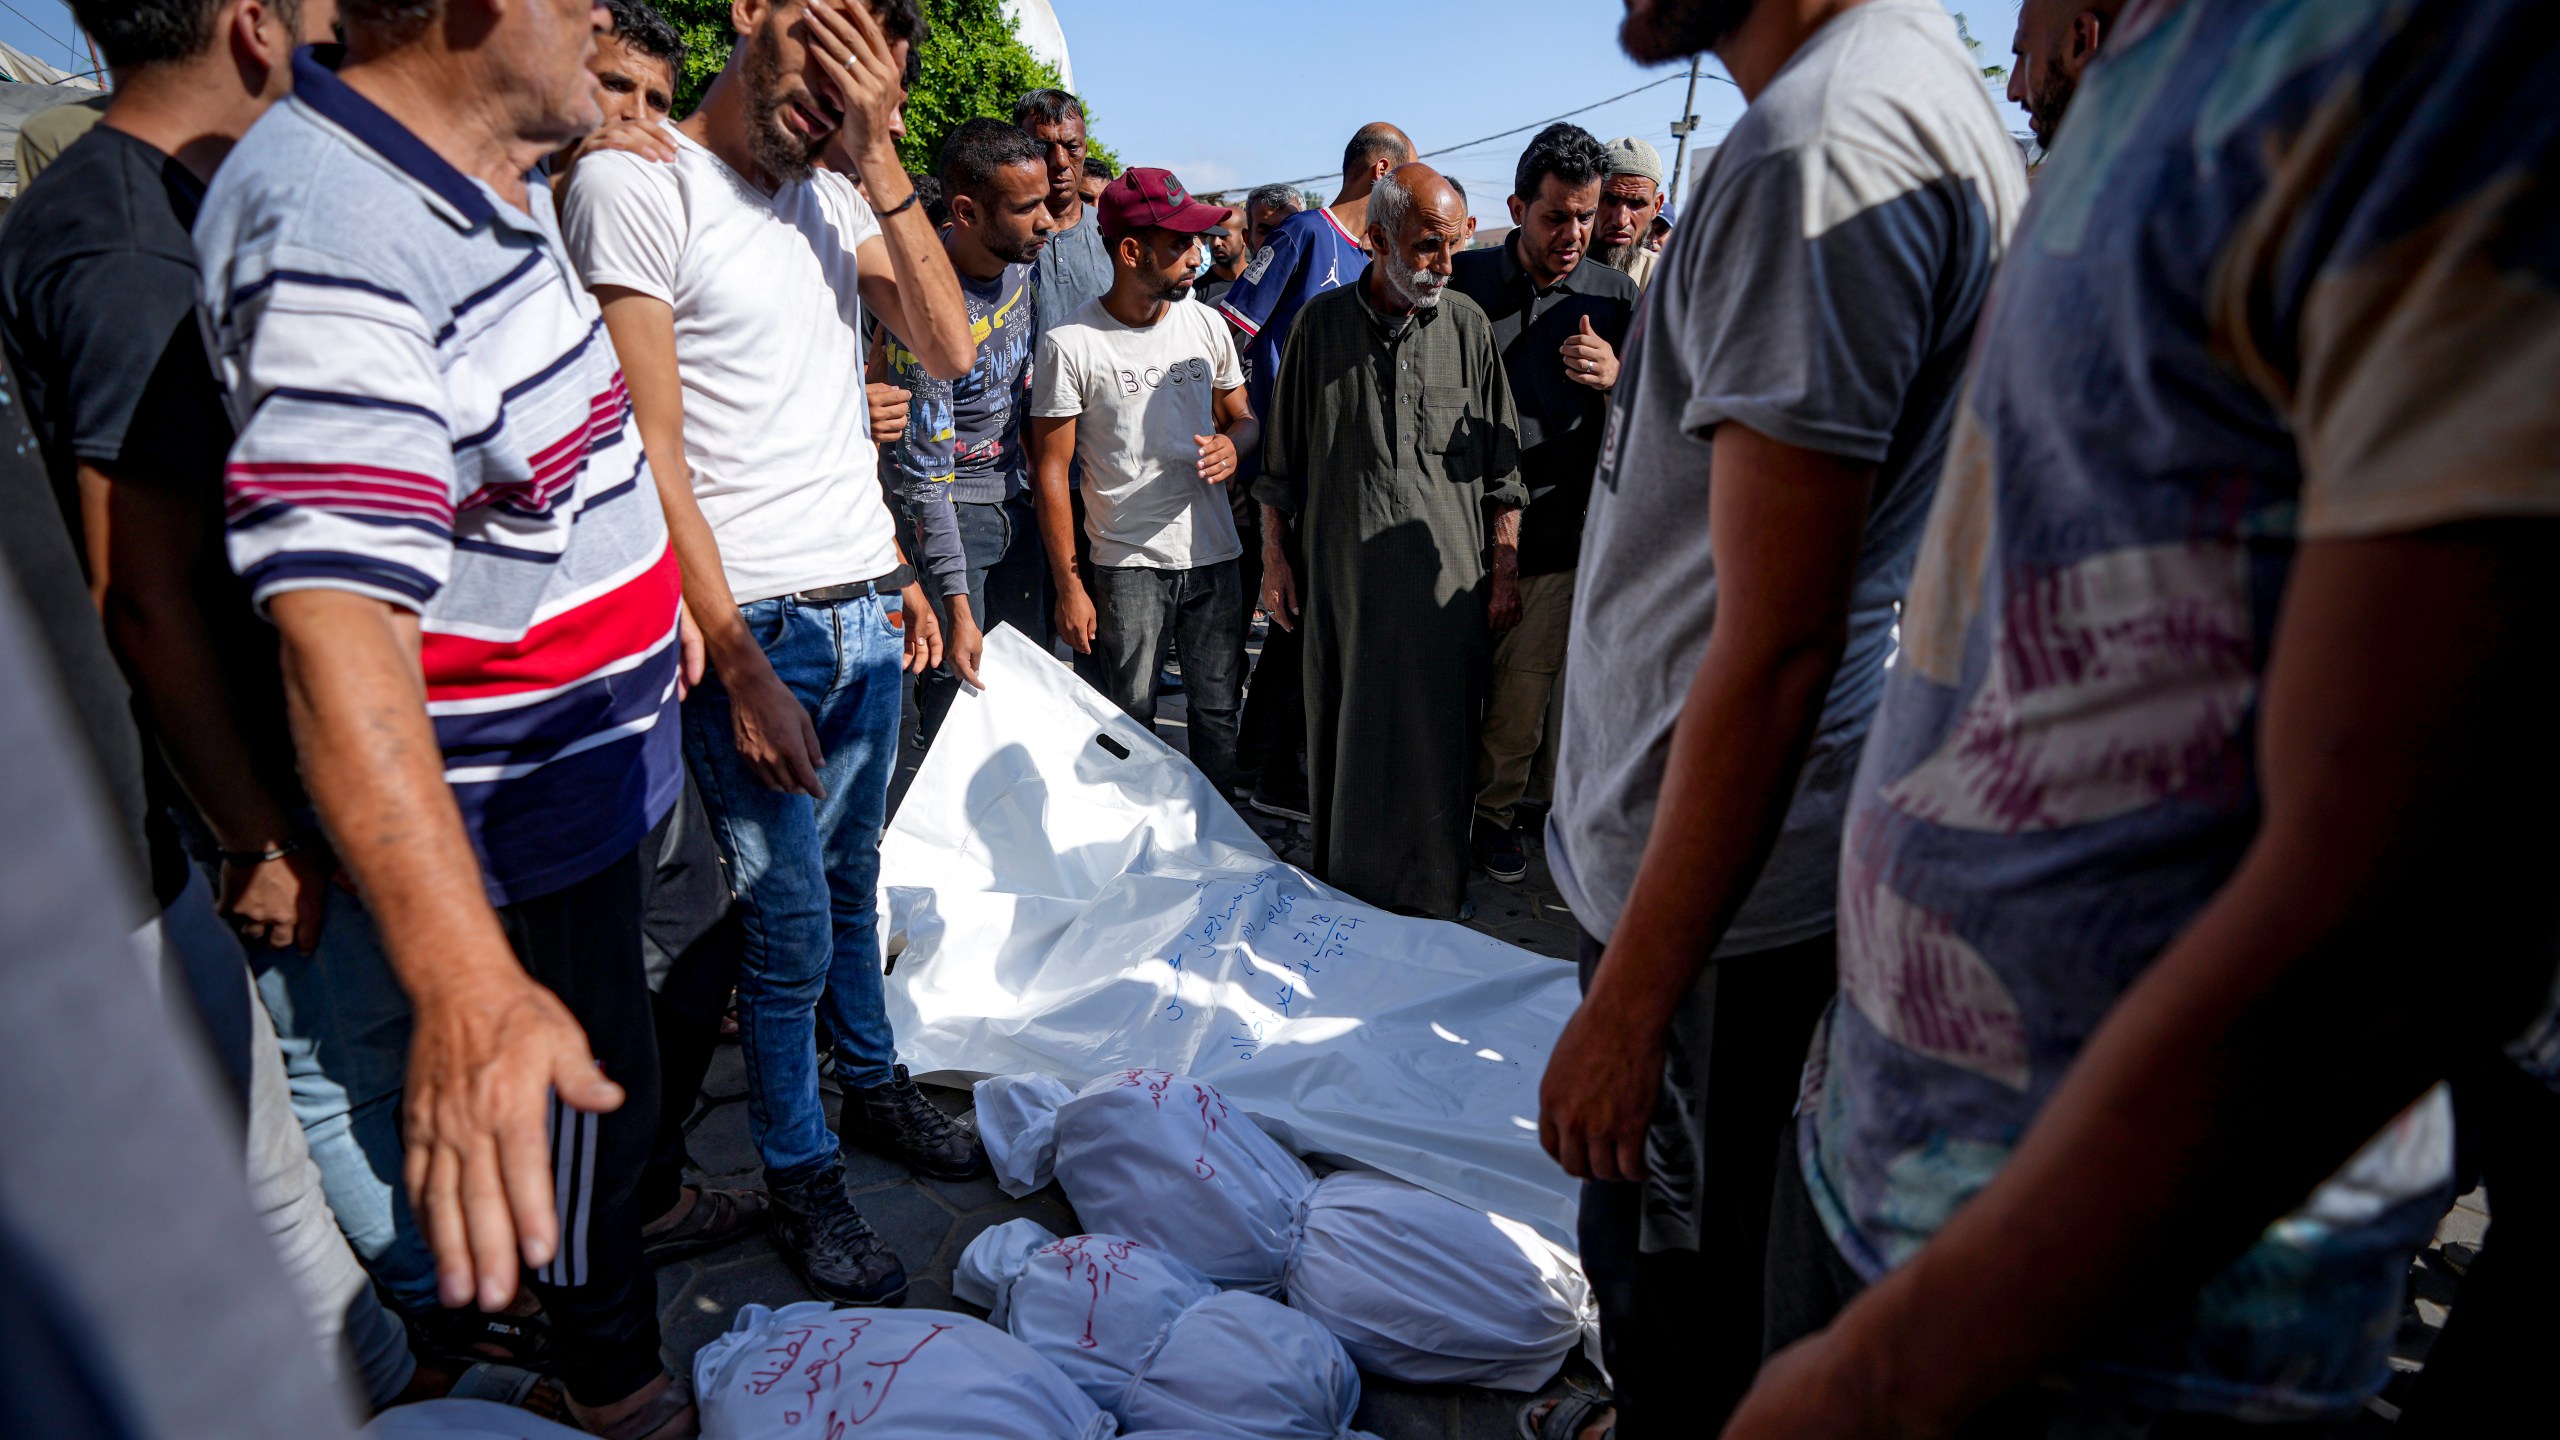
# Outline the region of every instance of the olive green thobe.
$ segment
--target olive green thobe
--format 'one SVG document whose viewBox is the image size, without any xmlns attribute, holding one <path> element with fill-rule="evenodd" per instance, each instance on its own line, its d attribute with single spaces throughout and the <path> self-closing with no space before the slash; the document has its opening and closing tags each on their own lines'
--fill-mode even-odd
<svg viewBox="0 0 2560 1440">
<path fill-rule="evenodd" d="M 1449 918 L 1460 913 L 1471 865 L 1475 743 L 1487 676 L 1490 517 L 1497 509 L 1522 505 L 1513 401 L 1489 321 L 1473 302 L 1450 291 L 1436 308 L 1407 317 L 1384 317 L 1368 301 L 1368 277 L 1310 300 L 1295 323 L 1267 408 L 1258 499 L 1293 514 L 1306 567 L 1299 577 L 1316 875 L 1372 904 Z"/>
</svg>

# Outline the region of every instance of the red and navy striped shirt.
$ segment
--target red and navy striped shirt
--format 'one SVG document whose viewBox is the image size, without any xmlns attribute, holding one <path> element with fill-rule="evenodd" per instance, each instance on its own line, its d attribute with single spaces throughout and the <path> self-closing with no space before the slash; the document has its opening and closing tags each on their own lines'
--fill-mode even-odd
<svg viewBox="0 0 2560 1440">
<path fill-rule="evenodd" d="M 596 306 L 566 260 L 544 186 L 530 186 L 527 213 L 461 173 L 306 54 L 296 58 L 295 95 L 260 121 L 223 164 L 196 225 L 208 339 L 239 433 L 226 470 L 229 554 L 261 607 L 284 591 L 319 587 L 369 595 L 421 614 L 427 699 L 454 792 L 496 905 L 533 898 L 588 878 L 630 850 L 673 803 L 682 779 L 675 698 L 681 582 L 619 367 Z"/>
</svg>

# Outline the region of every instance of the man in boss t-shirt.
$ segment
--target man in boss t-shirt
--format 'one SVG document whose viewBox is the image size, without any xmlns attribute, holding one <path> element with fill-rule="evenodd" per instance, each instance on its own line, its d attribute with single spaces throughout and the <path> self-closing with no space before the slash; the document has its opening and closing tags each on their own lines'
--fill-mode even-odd
<svg viewBox="0 0 2560 1440">
<path fill-rule="evenodd" d="M 754 1136 L 764 1164 L 776 1237 L 819 1293 L 850 1303 L 894 1302 L 907 1285 L 902 1266 L 852 1208 L 818 1089 L 815 1016 L 823 1003 L 846 1090 L 842 1132 L 941 1178 L 967 1178 L 984 1163 L 974 1143 L 925 1102 L 895 1063 L 874 918 L 878 857 L 901 704 L 901 665 L 920 670 L 939 659 L 938 628 L 894 538 L 871 434 L 847 412 L 864 387 L 860 317 L 866 304 L 942 379 L 967 375 L 975 355 L 959 283 L 890 145 L 901 75 L 918 21 L 912 3 L 748 0 L 733 12 L 741 34 L 732 58 L 692 116 L 667 132 L 676 156 L 665 164 L 622 153 L 591 154 L 576 167 L 563 216 L 569 246 L 628 373 L 635 418 L 660 482 L 689 609 L 702 625 L 711 674 L 685 704 L 685 751 L 746 909 L 740 1016 Z M 814 169 L 819 153 L 839 141 L 881 212 L 876 215 L 847 176 Z"/>
<path fill-rule="evenodd" d="M 1115 269 L 1112 288 L 1042 336 L 1033 387 L 1031 431 L 1041 524 L 1058 593 L 1057 625 L 1078 654 L 1077 671 L 1141 723 L 1152 727 L 1167 640 L 1175 640 L 1182 656 L 1193 761 L 1222 790 L 1234 787 L 1243 651 L 1242 550 L 1224 487 L 1235 478 L 1241 457 L 1259 447 L 1259 425 L 1245 404 L 1242 368 L 1224 322 L 1203 305 L 1187 304 L 1203 233 L 1225 221 L 1225 209 L 1195 202 L 1168 171 L 1138 168 L 1107 187 L 1096 210 Z M 1080 461 L 1092 564 L 1081 575 L 1075 554 L 1069 461 Z"/>
</svg>

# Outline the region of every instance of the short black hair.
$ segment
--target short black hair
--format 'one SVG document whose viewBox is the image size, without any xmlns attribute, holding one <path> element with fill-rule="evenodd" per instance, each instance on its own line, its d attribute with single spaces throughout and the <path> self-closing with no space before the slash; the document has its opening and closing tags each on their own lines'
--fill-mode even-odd
<svg viewBox="0 0 2560 1440">
<path fill-rule="evenodd" d="M 1570 189 L 1604 180 L 1611 171 L 1607 149 L 1589 132 L 1576 125 L 1559 122 L 1538 133 L 1523 153 L 1515 171 L 1514 195 L 1525 203 L 1534 200 L 1544 177 L 1553 176 Z"/>
<path fill-rule="evenodd" d="M 1083 165 L 1084 173 L 1089 177 L 1110 180 L 1118 178 L 1109 162 L 1098 156 L 1088 154 Z"/>
<path fill-rule="evenodd" d="M 108 66 L 121 68 L 187 60 L 205 51 L 212 43 L 214 23 L 224 0 L 71 0 L 77 24 L 95 40 Z"/>
<path fill-rule="evenodd" d="M 966 194 L 983 201 L 995 174 L 1012 165 L 1029 164 L 1041 173 L 1043 190 L 1046 184 L 1045 148 L 1025 130 L 1001 120 L 981 117 L 964 122 L 945 137 L 939 153 L 938 173 L 947 194 Z"/>
<path fill-rule="evenodd" d="M 1013 107 L 1012 124 L 1027 132 L 1038 126 L 1063 125 L 1070 117 L 1081 124 L 1089 124 L 1087 113 L 1081 101 L 1070 93 L 1050 87 L 1028 92 L 1018 98 Z"/>
<path fill-rule="evenodd" d="M 363 32 L 384 41 L 399 43 L 412 39 L 440 17 L 443 11 L 443 0 L 340 0 L 338 10 L 342 28 L 350 38 Z"/>
<path fill-rule="evenodd" d="M 612 19 L 614 36 L 634 49 L 667 65 L 677 80 L 682 81 L 687 57 L 686 46 L 681 36 L 650 0 L 599 0 Z"/>
<path fill-rule="evenodd" d="M 1366 172 L 1379 160 L 1390 160 L 1395 167 L 1411 163 L 1416 159 L 1409 142 L 1396 127 L 1385 122 L 1373 122 L 1361 127 L 1347 144 L 1343 160 L 1343 174 L 1346 182 Z"/>
<path fill-rule="evenodd" d="M 917 194 L 919 204 L 933 227 L 938 230 L 949 225 L 951 217 L 947 186 L 934 175 L 912 174 L 908 177 Z"/>
<path fill-rule="evenodd" d="M 909 42 L 910 48 L 901 81 L 903 88 L 912 92 L 921 77 L 923 49 L 931 33 L 929 21 L 922 11 L 920 0 L 868 0 L 873 13 L 880 23 L 887 38 L 893 42 L 903 40 Z"/>
</svg>

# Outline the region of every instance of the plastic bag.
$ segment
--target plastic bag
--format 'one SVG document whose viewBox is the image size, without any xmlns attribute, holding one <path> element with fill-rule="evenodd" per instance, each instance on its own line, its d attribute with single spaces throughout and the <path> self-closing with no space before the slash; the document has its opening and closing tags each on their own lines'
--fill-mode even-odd
<svg viewBox="0 0 2560 1440">
<path fill-rule="evenodd" d="M 1534 1391 L 1597 1329 L 1588 1285 L 1571 1256 L 1523 1224 L 1486 1214 L 1392 1177 L 1350 1170 L 1318 1181 L 1205 1081 L 1156 1071 L 1130 1071 L 1099 1080 L 1059 1107 L 1054 1122 L 1056 1176 L 1081 1220 L 1097 1232 L 1129 1237 L 1183 1261 L 1224 1286 L 1285 1294 L 1290 1305 L 1322 1322 L 1364 1369 L 1396 1380 Z M 1034 1126 L 1038 1120 L 1018 1105 L 980 1130 Z"/>
<path fill-rule="evenodd" d="M 1315 1183 L 1312 1172 L 1206 1082 L 1157 1070 L 1132 1070 L 1097 1079 L 1056 1111 L 1057 1180 L 1087 1228 L 1152 1244 L 1191 1264 L 1220 1286 L 1276 1293 L 1300 1203 Z"/>
<path fill-rule="evenodd" d="M 483 1400 L 439 1399 L 387 1409 L 359 1432 L 360 1440 L 580 1440 L 586 1434 L 514 1407 Z"/>
<path fill-rule="evenodd" d="M 987 636 L 984 689 L 961 692 L 881 845 L 884 942 L 898 958 L 885 988 L 902 1059 L 919 1078 L 964 1083 L 992 1075 L 1045 1073 L 1076 1087 L 1129 1068 L 1155 1068 L 1209 1080 L 1289 1149 L 1382 1171 L 1573 1243 L 1579 1188 L 1538 1145 L 1536 1092 L 1549 1049 L 1579 1001 L 1574 969 L 1455 924 L 1404 917 L 1359 903 L 1281 862 L 1189 762 L 1007 626 Z"/>
<path fill-rule="evenodd" d="M 742 1306 L 732 1330 L 696 1353 L 694 1373 L 704 1440 L 838 1440 L 856 1430 L 870 1440 L 1110 1440 L 1117 1425 L 1048 1361 L 994 1326 L 954 1312 L 839 1309 L 814 1300 L 774 1310 L 758 1305 Z"/>
<path fill-rule="evenodd" d="M 1596 1308 L 1576 1260 L 1523 1224 L 1473 1210 L 1391 1177 L 1346 1171 L 1322 1180 L 1308 1202 L 1283 1283 L 1289 1305 L 1319 1320 L 1365 1370 L 1415 1384 L 1461 1383 L 1524 1393 L 1542 1388 L 1574 1346 L 1596 1333 Z"/>
<path fill-rule="evenodd" d="M 1360 1403 L 1359 1374 L 1340 1343 L 1314 1318 L 1247 1291 L 1221 1291 L 1198 1271 L 1157 1249 L 1120 1236 L 1088 1235 L 1060 1240 L 1030 1221 L 1015 1221 L 983 1233 L 967 1248 L 955 1272 L 955 1294 L 988 1307 L 1009 1332 L 1052 1361 L 1086 1394 L 1131 1430 L 1181 1428 L 1245 1440 L 1340 1440 Z"/>
<path fill-rule="evenodd" d="M 995 1076 L 977 1083 L 972 1094 L 982 1128 L 980 1137 L 1000 1189 L 1018 1200 L 1050 1184 L 1055 1164 L 1055 1112 L 1075 1094 L 1064 1082 L 1047 1075 Z"/>
</svg>

